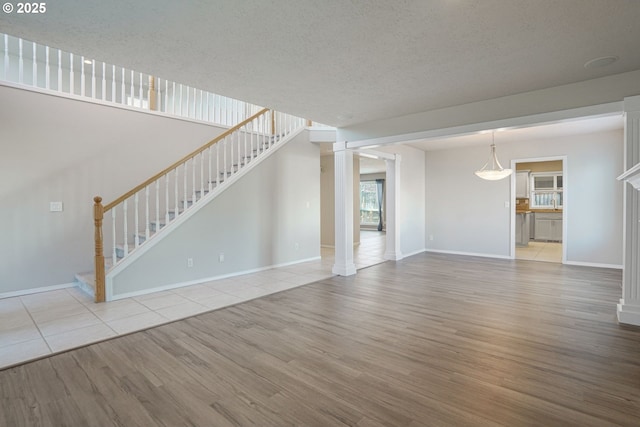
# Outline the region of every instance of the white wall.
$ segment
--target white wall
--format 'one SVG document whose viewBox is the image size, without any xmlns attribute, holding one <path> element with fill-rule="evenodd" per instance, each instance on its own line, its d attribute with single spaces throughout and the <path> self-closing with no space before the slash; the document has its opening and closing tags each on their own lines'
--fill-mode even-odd
<svg viewBox="0 0 640 427">
<path fill-rule="evenodd" d="M 93 196 L 100 195 L 108 202 L 224 131 L 220 127 L 43 94 L 0 85 L 0 219 L 0 294 L 73 282 L 75 273 L 93 271 Z M 60 213 L 49 213 L 49 201 L 63 201 L 65 210 Z"/>
<path fill-rule="evenodd" d="M 622 222 L 623 184 L 615 179 L 623 171 L 623 131 L 610 131 L 599 133 L 546 140 L 499 144 L 497 149 L 500 162 L 508 166 L 511 160 L 557 156 L 567 156 L 566 200 L 567 250 L 567 262 L 599 264 L 617 266 L 622 264 L 623 226 Z M 426 243 L 429 250 L 458 252 L 503 257 L 508 257 L 510 249 L 510 208 L 505 207 L 505 202 L 510 200 L 510 180 L 484 181 L 476 177 L 473 172 L 482 166 L 490 153 L 487 146 L 429 152 L 426 156 Z"/>
<path fill-rule="evenodd" d="M 165 238 L 145 253 L 134 263 L 115 276 L 113 280 L 113 294 L 117 297 L 159 287 L 164 287 L 287 263 L 291 263 L 320 256 L 320 210 L 319 147 L 309 142 L 307 131 L 297 137 L 252 170 Z M 193 258 L 193 268 L 187 268 L 187 258 Z M 219 262 L 219 253 L 224 253 L 224 263 Z"/>
</svg>

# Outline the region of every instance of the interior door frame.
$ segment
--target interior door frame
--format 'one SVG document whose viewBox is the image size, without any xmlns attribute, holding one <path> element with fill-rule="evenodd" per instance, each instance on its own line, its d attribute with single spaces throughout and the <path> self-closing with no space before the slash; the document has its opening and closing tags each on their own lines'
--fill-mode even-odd
<svg viewBox="0 0 640 427">
<path fill-rule="evenodd" d="M 516 192 L 516 167 L 518 163 L 555 161 L 562 160 L 563 186 L 563 200 L 562 223 L 562 264 L 567 264 L 567 249 L 570 243 L 567 238 L 567 223 L 568 213 L 570 208 L 568 164 L 568 156 L 564 155 L 562 156 L 556 156 L 513 159 L 511 161 L 511 168 L 514 172 L 511 174 L 510 191 L 511 208 L 510 211 L 510 258 L 515 260 L 516 251 L 515 236 L 516 216 L 515 212 Z"/>
</svg>

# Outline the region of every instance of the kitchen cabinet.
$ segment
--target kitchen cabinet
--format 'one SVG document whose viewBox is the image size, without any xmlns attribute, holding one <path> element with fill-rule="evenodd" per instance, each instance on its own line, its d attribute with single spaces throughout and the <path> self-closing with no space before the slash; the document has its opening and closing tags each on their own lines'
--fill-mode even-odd
<svg viewBox="0 0 640 427">
<path fill-rule="evenodd" d="M 521 247 L 528 246 L 530 237 L 530 212 L 516 212 L 516 237 L 515 241 L 516 245 Z"/>
<path fill-rule="evenodd" d="M 534 236 L 535 240 L 554 241 L 562 242 L 562 213 L 557 213 L 535 213 L 535 234 Z"/>
<path fill-rule="evenodd" d="M 529 198 L 529 171 L 517 171 L 516 174 L 516 198 Z"/>
</svg>

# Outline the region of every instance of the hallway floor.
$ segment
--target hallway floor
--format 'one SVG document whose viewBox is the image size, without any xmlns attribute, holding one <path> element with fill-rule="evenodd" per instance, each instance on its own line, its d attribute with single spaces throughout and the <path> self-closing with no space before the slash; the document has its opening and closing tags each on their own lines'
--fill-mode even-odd
<svg viewBox="0 0 640 427">
<path fill-rule="evenodd" d="M 531 241 L 527 247 L 516 247 L 516 259 L 527 260 L 562 263 L 562 243 L 552 242 L 541 242 Z"/>
<path fill-rule="evenodd" d="M 102 340 L 159 325 L 314 282 L 333 276 L 331 272 L 334 261 L 334 248 L 322 248 L 320 260 L 243 275 L 105 303 L 97 304 L 86 294 L 77 288 L 70 288 L 4 299 L 0 299 L 0 369 Z M 354 261 L 358 269 L 384 262 L 385 235 L 376 231 L 361 231 L 361 244 L 354 250 Z"/>
</svg>

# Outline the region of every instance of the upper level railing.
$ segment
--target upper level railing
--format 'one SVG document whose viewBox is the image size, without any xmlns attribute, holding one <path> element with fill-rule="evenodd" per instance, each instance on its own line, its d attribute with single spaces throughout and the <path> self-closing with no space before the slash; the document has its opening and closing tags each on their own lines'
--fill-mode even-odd
<svg viewBox="0 0 640 427">
<path fill-rule="evenodd" d="M 175 116 L 204 121 L 225 126 L 232 126 L 258 112 L 262 107 L 195 88 L 186 85 L 65 51 L 0 33 L 0 80 L 32 87 L 119 105 L 151 111 L 156 111 Z"/>
</svg>

